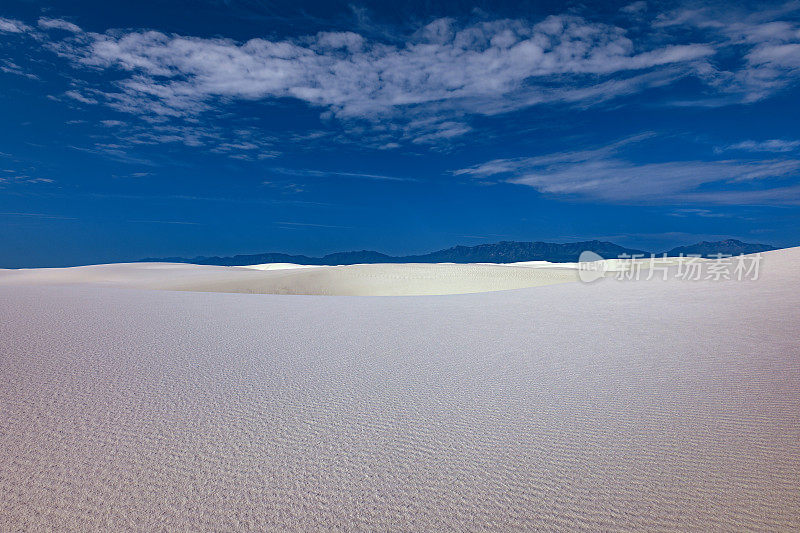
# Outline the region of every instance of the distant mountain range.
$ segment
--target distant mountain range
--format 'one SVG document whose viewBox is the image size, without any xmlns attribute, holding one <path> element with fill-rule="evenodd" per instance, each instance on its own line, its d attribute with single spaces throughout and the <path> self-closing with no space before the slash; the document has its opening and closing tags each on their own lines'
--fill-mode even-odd
<svg viewBox="0 0 800 533">
<path fill-rule="evenodd" d="M 576 262 L 583 251 L 591 251 L 605 258 L 614 258 L 642 254 L 649 257 L 650 252 L 623 247 L 610 242 L 594 240 L 590 241 L 563 244 L 540 242 L 524 242 L 506 241 L 469 247 L 459 246 L 420 255 L 392 256 L 369 250 L 331 253 L 320 258 L 280 253 L 269 253 L 220 257 L 199 257 L 191 258 L 175 257 L 142 259 L 146 262 L 171 262 L 213 265 L 235 266 L 271 263 L 291 263 L 309 265 L 340 265 L 374 263 L 481 263 L 508 263 L 526 261 Z M 674 248 L 665 253 L 670 256 L 697 254 L 707 257 L 720 253 L 734 255 L 756 253 L 776 249 L 771 245 L 746 243 L 732 239 L 715 242 L 703 242 L 688 246 Z"/>
<path fill-rule="evenodd" d="M 677 247 L 667 252 L 668 256 L 691 255 L 700 255 L 704 257 L 713 256 L 719 254 L 734 255 L 758 253 L 776 249 L 776 247 L 764 244 L 745 243 L 741 241 L 732 239 L 713 242 L 704 241 L 693 245 Z"/>
</svg>

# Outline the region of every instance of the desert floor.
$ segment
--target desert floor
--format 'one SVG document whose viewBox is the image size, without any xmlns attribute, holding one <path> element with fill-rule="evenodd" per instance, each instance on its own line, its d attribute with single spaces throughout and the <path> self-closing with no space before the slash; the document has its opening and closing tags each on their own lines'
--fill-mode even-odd
<svg viewBox="0 0 800 533">
<path fill-rule="evenodd" d="M 0 530 L 331 530 L 472 530 L 557 529 L 618 530 L 800 530 L 800 248 L 764 253 L 757 281 L 576 281 L 575 271 L 486 265 L 401 265 L 269 270 L 178 265 L 131 265 L 0 272 Z M 251 294 L 245 292 L 302 292 L 320 294 L 475 293 L 419 296 L 346 296 Z"/>
</svg>

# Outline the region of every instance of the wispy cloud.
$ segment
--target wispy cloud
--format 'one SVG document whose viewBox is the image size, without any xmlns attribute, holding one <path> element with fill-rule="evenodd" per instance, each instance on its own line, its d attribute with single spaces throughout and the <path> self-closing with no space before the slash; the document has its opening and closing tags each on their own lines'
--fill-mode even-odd
<svg viewBox="0 0 800 533">
<path fill-rule="evenodd" d="M 684 208 L 680 209 L 677 209 L 670 213 L 671 216 L 682 218 L 690 217 L 713 218 L 730 218 L 729 214 L 713 211 L 708 209 L 690 208 Z"/>
<path fill-rule="evenodd" d="M 17 34 L 22 35 L 29 34 L 34 29 L 19 20 L 0 17 L 0 34 Z M 26 77 L 32 79 L 40 79 L 36 75 L 30 72 L 9 58 L 0 58 L 0 72 L 7 74 L 11 74 Z"/>
<path fill-rule="evenodd" d="M 110 198 L 136 200 L 151 200 L 155 199 L 166 200 L 173 200 L 191 202 L 225 203 L 232 204 L 283 205 L 281 204 L 307 207 L 329 207 L 335 205 L 330 203 L 280 198 L 238 197 L 216 197 L 173 194 L 175 195 L 146 195 L 124 194 L 94 193 L 83 195 L 92 198 Z"/>
<path fill-rule="evenodd" d="M 77 217 L 69 217 L 57 215 L 48 214 L 40 213 L 16 212 L 0 212 L 0 216 L 21 217 L 26 217 L 46 219 L 71 220 L 77 220 Z"/>
<path fill-rule="evenodd" d="M 0 59 L 0 72 L 26 77 L 30 79 L 38 80 L 40 78 L 32 73 L 26 71 L 19 65 L 10 60 L 6 59 Z"/>
<path fill-rule="evenodd" d="M 492 115 L 544 103 L 575 103 L 589 105 L 671 82 L 693 71 L 688 66 L 715 53 L 713 46 L 705 43 L 665 43 L 633 42 L 622 28 L 571 15 L 559 15 L 534 23 L 523 20 L 491 20 L 466 24 L 447 18 L 437 19 L 407 36 L 402 44 L 375 41 L 353 32 L 322 32 L 315 35 L 282 40 L 253 39 L 243 43 L 221 38 L 202 38 L 142 30 L 130 31 L 87 32 L 69 21 L 40 18 L 37 31 L 25 26 L 21 31 L 33 31 L 46 47 L 73 62 L 74 66 L 115 72 L 116 87 L 90 87 L 70 90 L 65 95 L 84 104 L 99 101 L 118 110 L 150 117 L 191 117 L 212 109 L 225 99 L 252 100 L 286 98 L 298 99 L 342 121 L 392 122 L 396 136 L 417 144 L 439 143 L 471 131 L 464 114 Z"/>
<path fill-rule="evenodd" d="M 627 5 L 620 9 L 622 12 L 635 14 L 647 10 L 647 4 L 644 0 L 640 0 Z"/>
<path fill-rule="evenodd" d="M 126 151 L 124 146 L 114 144 L 100 143 L 90 148 L 78 146 L 68 145 L 71 149 L 86 153 L 95 154 L 109 159 L 115 161 L 128 164 L 149 166 L 154 167 L 159 165 L 151 160 L 131 155 Z"/>
<path fill-rule="evenodd" d="M 75 90 L 70 90 L 63 93 L 68 97 L 82 103 L 89 104 L 97 104 L 98 100 L 88 97 L 81 93 Z"/>
<path fill-rule="evenodd" d="M 678 202 L 684 201 L 702 203 L 724 205 L 791 205 L 795 206 L 800 205 L 800 185 L 787 185 L 789 186 L 750 190 L 739 190 L 705 191 L 677 194 L 673 195 L 672 199 Z"/>
<path fill-rule="evenodd" d="M 697 160 L 638 163 L 624 156 L 622 150 L 653 136 L 649 134 L 636 136 L 602 147 L 586 150 L 556 153 L 533 157 L 510 159 L 497 159 L 472 167 L 456 170 L 454 174 L 492 181 L 511 183 L 530 186 L 545 194 L 581 198 L 613 203 L 663 203 L 676 202 L 795 204 L 800 203 L 800 186 L 775 186 L 772 181 L 800 177 L 800 159 L 776 159 L 756 160 L 734 159 L 707 161 Z M 713 190 L 701 190 L 704 186 Z"/>
<path fill-rule="evenodd" d="M 581 100 L 580 90 L 596 84 L 581 78 L 631 72 L 692 61 L 713 54 L 713 49 L 703 44 L 673 45 L 638 51 L 622 29 L 569 16 L 554 16 L 532 25 L 521 21 L 501 20 L 460 27 L 451 19 L 440 19 L 422 28 L 402 46 L 371 42 L 352 32 L 326 32 L 293 41 L 271 41 L 257 38 L 241 44 L 221 39 L 205 39 L 163 34 L 158 32 L 89 33 L 61 42 L 56 51 L 82 65 L 131 73 L 120 82 L 121 92 L 105 94 L 110 104 L 124 110 L 174 116 L 202 112 L 217 96 L 250 99 L 290 97 L 321 107 L 342 118 L 373 118 L 394 114 L 410 106 L 432 104 L 477 113 L 491 114 L 535 102 Z M 565 77 L 567 82 L 548 87 L 557 75 Z M 510 97 L 510 103 L 498 106 L 499 97 Z"/>
<path fill-rule="evenodd" d="M 303 177 L 318 177 L 322 178 L 329 177 L 338 177 L 364 179 L 387 181 L 418 181 L 412 178 L 401 177 L 370 173 L 345 172 L 335 171 L 326 171 L 307 169 L 273 168 L 271 171 L 279 174 Z"/>
<path fill-rule="evenodd" d="M 157 220 L 130 220 L 130 222 L 137 223 L 149 223 L 158 224 L 179 225 L 203 225 L 197 222 L 181 221 Z"/>
<path fill-rule="evenodd" d="M 103 141 L 96 142 L 91 146 L 70 146 L 74 149 L 103 156 L 121 162 L 157 166 L 156 162 L 134 155 L 137 147 L 177 144 L 193 148 L 204 148 L 209 152 L 247 161 L 256 161 L 275 158 L 281 153 L 274 148 L 275 142 L 273 138 L 262 134 L 253 127 L 225 128 L 214 124 L 182 123 L 143 123 L 139 121 L 101 120 L 100 124 L 104 127 L 104 132 L 96 134 L 95 138 L 102 134 Z M 74 124 L 85 124 L 84 120 Z"/>
<path fill-rule="evenodd" d="M 9 33 L 25 33 L 31 31 L 31 27 L 18 20 L 8 18 L 0 17 L 0 32 Z"/>
<path fill-rule="evenodd" d="M 48 18 L 41 18 L 37 21 L 39 27 L 43 29 L 56 29 L 66 31 L 72 33 L 79 34 L 84 33 L 82 29 L 73 23 L 64 20 Z"/>
<path fill-rule="evenodd" d="M 0 188 L 5 184 L 50 184 L 56 181 L 51 178 L 43 177 L 31 174 L 38 174 L 37 170 L 33 167 L 11 169 L 10 168 L 0 169 Z M 10 154 L 4 154 L 0 151 L 0 155 L 11 158 Z M 12 163 L 18 163 L 19 161 L 12 159 Z"/>
<path fill-rule="evenodd" d="M 753 152 L 790 152 L 800 148 L 800 141 L 794 140 L 771 139 L 762 141 L 747 140 L 738 143 L 732 144 L 720 149 L 720 151 L 725 150 L 739 150 Z"/>
<path fill-rule="evenodd" d="M 739 6 L 721 4 L 725 9 L 716 6 L 684 7 L 668 13 L 659 14 L 653 25 L 659 30 L 700 32 L 706 39 L 716 41 L 715 48 L 729 56 L 725 62 L 700 61 L 696 64 L 697 76 L 723 96 L 684 102 L 684 104 L 707 105 L 722 105 L 730 103 L 748 103 L 764 99 L 800 81 L 800 24 L 796 19 L 800 6 L 800 2 L 790 1 L 776 7 L 759 9 L 749 13 L 742 12 Z"/>
<path fill-rule="evenodd" d="M 274 223 L 277 225 L 297 227 L 314 227 L 321 228 L 344 229 L 353 229 L 353 227 L 349 226 L 332 225 L 324 224 L 309 223 L 297 222 L 283 221 L 279 221 Z"/>
<path fill-rule="evenodd" d="M 141 30 L 86 31 L 70 21 L 42 17 L 35 26 L 14 19 L 0 19 L 0 31 L 30 35 L 37 43 L 70 61 L 80 82 L 63 95 L 85 105 L 102 104 L 164 126 L 174 120 L 190 121 L 207 112 L 221 110 L 231 101 L 295 99 L 317 109 L 323 119 L 334 119 L 361 133 L 360 138 L 373 136 L 372 146 L 394 148 L 399 141 L 422 145 L 446 144 L 474 130 L 472 116 L 501 114 L 539 105 L 593 106 L 671 84 L 688 77 L 704 82 L 705 90 L 660 103 L 712 106 L 759 101 L 800 82 L 800 3 L 790 2 L 776 9 L 745 13 L 711 7 L 682 8 L 659 14 L 658 7 L 639 1 L 622 8 L 614 24 L 572 14 L 553 15 L 539 21 L 485 18 L 471 21 L 440 18 L 405 34 L 386 39 L 369 32 L 331 31 L 280 39 L 255 38 L 245 42 Z M 214 150 L 239 159 L 258 159 L 242 140 L 223 140 Z M 99 83 L 81 79 L 81 71 L 113 73 L 114 82 Z M 192 145 L 191 135 L 153 135 Z M 262 159 L 275 152 L 261 146 Z"/>
</svg>

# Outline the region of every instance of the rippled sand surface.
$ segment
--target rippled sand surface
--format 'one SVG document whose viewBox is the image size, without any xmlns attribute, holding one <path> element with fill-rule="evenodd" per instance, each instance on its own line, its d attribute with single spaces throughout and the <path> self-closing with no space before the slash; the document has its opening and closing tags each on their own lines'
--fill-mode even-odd
<svg viewBox="0 0 800 533">
<path fill-rule="evenodd" d="M 800 518 L 800 249 L 765 253 L 760 280 L 747 282 L 678 281 L 567 283 L 509 291 L 445 296 L 391 297 L 301 296 L 158 291 L 82 284 L 5 283 L 0 292 L 0 530 L 331 530 L 508 530 L 529 529 L 640 530 L 799 530 Z"/>
</svg>

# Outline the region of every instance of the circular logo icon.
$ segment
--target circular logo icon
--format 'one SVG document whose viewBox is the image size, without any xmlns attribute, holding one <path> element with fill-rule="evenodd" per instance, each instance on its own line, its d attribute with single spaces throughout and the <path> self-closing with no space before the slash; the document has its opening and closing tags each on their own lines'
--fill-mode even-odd
<svg viewBox="0 0 800 533">
<path fill-rule="evenodd" d="M 607 265 L 603 257 L 596 253 L 591 251 L 583 251 L 579 257 L 578 274 L 581 281 L 587 283 L 603 278 L 607 269 Z"/>
</svg>

